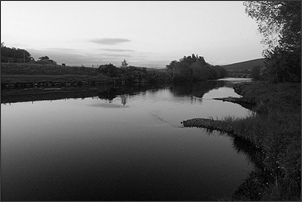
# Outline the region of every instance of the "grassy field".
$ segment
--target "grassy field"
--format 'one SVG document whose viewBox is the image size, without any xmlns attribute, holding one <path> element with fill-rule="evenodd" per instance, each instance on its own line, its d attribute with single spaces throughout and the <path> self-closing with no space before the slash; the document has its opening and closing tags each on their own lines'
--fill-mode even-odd
<svg viewBox="0 0 302 202">
<path fill-rule="evenodd" d="M 74 74 L 68 75 L 24 75 L 20 74 L 22 75 L 1 75 L 1 83 L 15 83 L 19 82 L 22 83 L 41 82 L 50 82 L 48 81 L 55 82 L 64 82 L 83 81 L 103 81 L 110 80 L 110 78 L 101 74 L 99 75 L 72 75 Z"/>
<path fill-rule="evenodd" d="M 63 66 L 57 65 L 46 65 L 32 64 L 12 63 L 8 64 L 6 63 L 1 63 L 1 83 L 18 83 L 49 82 L 63 82 L 86 81 L 107 81 L 112 79 L 108 77 L 99 73 L 97 69 L 94 68 L 82 67 Z"/>
<path fill-rule="evenodd" d="M 253 68 L 257 66 L 258 66 L 262 67 L 264 64 L 264 60 L 266 59 L 254 59 L 256 60 L 251 60 L 237 63 L 226 65 L 222 65 L 223 68 L 227 70 L 229 77 L 238 77 L 247 78 L 251 78 L 251 73 Z"/>
<path fill-rule="evenodd" d="M 299 109 L 301 109 L 301 83 L 281 83 L 275 84 L 264 82 L 258 81 L 260 82 L 254 82 L 234 85 L 235 92 L 243 96 L 244 100 L 257 104 L 256 112 L 257 111 L 262 114 L 267 113 L 280 112 L 284 113 L 301 112 Z"/>
<path fill-rule="evenodd" d="M 23 63 L 1 63 L 1 74 L 4 75 L 93 75 L 98 74 L 97 68 L 81 67 L 68 66 L 54 65 L 43 65 L 39 64 Z"/>
<path fill-rule="evenodd" d="M 103 74 L 97 68 L 68 66 L 52 65 L 31 64 L 27 63 L 1 63 L 1 83 L 24 83 L 47 82 L 70 82 L 87 81 L 85 82 L 94 81 L 99 81 L 103 83 L 107 83 L 113 80 L 113 78 Z M 160 78 L 160 75 L 165 75 L 166 69 L 145 68 L 148 73 L 149 77 L 156 77 Z"/>
<path fill-rule="evenodd" d="M 227 65 L 222 65 L 220 66 L 224 68 L 228 71 L 242 71 L 247 70 L 251 71 L 253 67 L 258 66 L 258 65 L 263 66 L 264 64 L 264 59 L 262 58 L 258 59 L 257 59 L 241 62 L 235 63 Z"/>
</svg>

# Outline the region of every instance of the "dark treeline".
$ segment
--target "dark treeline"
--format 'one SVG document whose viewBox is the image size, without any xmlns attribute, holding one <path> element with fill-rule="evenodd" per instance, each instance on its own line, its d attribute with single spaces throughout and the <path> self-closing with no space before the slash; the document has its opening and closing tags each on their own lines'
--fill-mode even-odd
<svg viewBox="0 0 302 202">
<path fill-rule="evenodd" d="M 1 45 L 1 62 L 6 63 L 28 63 L 45 64 L 56 65 L 57 63 L 49 58 L 48 56 L 44 56 L 40 57 L 36 62 L 35 60 L 27 50 L 22 49 L 13 47 L 11 48 L 4 45 L 4 42 L 2 42 Z"/>
<path fill-rule="evenodd" d="M 101 74 L 108 76 L 114 79 L 114 80 L 121 81 L 125 84 L 142 83 L 148 83 L 152 84 L 161 83 L 168 83 L 172 81 L 172 77 L 165 71 L 162 71 L 154 69 L 150 69 L 145 67 L 141 67 L 129 66 L 128 65 L 125 60 L 124 60 L 121 67 L 117 67 L 112 64 L 108 64 L 100 65 L 98 69 Z"/>
<path fill-rule="evenodd" d="M 13 48 L 6 47 L 2 41 L 1 46 L 1 62 L 19 63 L 25 63 L 34 61 L 34 60 L 31 56 L 31 54 L 27 51 L 26 50 L 13 47 Z"/>
<path fill-rule="evenodd" d="M 196 57 L 193 53 L 192 56 L 185 56 L 178 61 L 174 60 L 168 65 L 166 67 L 169 73 L 172 77 L 174 82 L 185 81 L 199 81 L 217 79 L 225 77 L 227 75 L 227 71 L 223 68 L 219 66 L 214 66 L 206 62 L 203 57 L 196 55 Z"/>
</svg>

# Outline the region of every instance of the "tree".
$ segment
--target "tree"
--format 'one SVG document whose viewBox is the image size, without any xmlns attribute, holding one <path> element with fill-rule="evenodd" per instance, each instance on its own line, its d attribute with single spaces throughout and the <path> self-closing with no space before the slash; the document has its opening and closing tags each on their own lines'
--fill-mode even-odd
<svg viewBox="0 0 302 202">
<path fill-rule="evenodd" d="M 216 78 L 215 76 L 216 79 L 223 78 L 227 76 L 227 71 L 222 67 L 218 65 L 216 65 L 212 67 L 214 69 L 216 73 Z"/>
<path fill-rule="evenodd" d="M 128 65 L 127 61 L 124 59 L 121 64 L 121 68 L 126 68 Z"/>
<path fill-rule="evenodd" d="M 246 7 L 246 13 L 257 21 L 259 31 L 263 36 L 262 43 L 268 45 L 268 48 L 262 52 L 266 59 L 266 65 L 267 79 L 274 82 L 301 82 L 301 9 L 301 1 L 248 1 L 243 3 Z"/>
<path fill-rule="evenodd" d="M 43 56 L 38 58 L 40 59 L 38 60 L 49 60 L 49 57 L 47 56 Z"/>
<path fill-rule="evenodd" d="M 178 61 L 174 60 L 172 61 L 171 61 L 169 65 L 166 65 L 166 67 L 169 73 L 172 77 L 174 77 L 175 69 L 175 65 L 176 67 L 177 62 Z"/>
<path fill-rule="evenodd" d="M 193 80 L 207 80 L 209 77 L 209 72 L 205 65 L 200 62 L 201 61 L 197 61 L 191 65 L 193 77 Z"/>
<path fill-rule="evenodd" d="M 189 64 L 183 61 L 182 62 L 178 62 L 175 67 L 174 74 L 174 80 L 179 81 L 190 81 L 191 79 L 192 74 L 192 70 Z"/>
<path fill-rule="evenodd" d="M 36 63 L 41 64 L 45 64 L 56 65 L 57 63 L 49 58 L 48 56 L 43 56 L 38 58 L 40 59 L 37 61 L 36 62 Z"/>
<path fill-rule="evenodd" d="M 1 44 L 1 62 L 5 62 L 20 63 L 26 63 L 32 61 L 32 58 L 29 52 L 23 49 L 16 48 L 14 47 L 10 48 L 5 46 L 3 41 Z"/>
<path fill-rule="evenodd" d="M 251 18 L 255 19 L 258 24 L 258 30 L 263 36 L 262 44 L 263 43 L 269 46 L 269 49 L 274 48 L 281 39 L 284 42 L 290 39 L 286 36 L 293 35 L 297 39 L 296 34 L 300 33 L 301 23 L 301 1 L 248 1 L 244 2 L 245 7 L 246 5 L 245 11 Z"/>
<path fill-rule="evenodd" d="M 260 80 L 261 78 L 260 74 L 261 70 L 261 66 L 257 65 L 258 66 L 253 67 L 251 73 L 251 77 L 255 80 Z"/>
<path fill-rule="evenodd" d="M 111 77 L 118 77 L 120 75 L 120 71 L 119 70 L 121 69 L 119 69 L 115 66 L 113 64 L 109 63 L 110 64 L 100 65 L 98 69 L 99 69 L 99 72 Z"/>
<path fill-rule="evenodd" d="M 172 61 L 171 61 L 169 65 L 165 65 L 168 71 L 172 76 L 174 81 L 196 81 L 201 80 L 216 79 L 220 78 L 225 77 L 227 73 L 225 69 L 219 66 L 215 66 L 211 65 L 205 61 L 203 57 L 196 55 L 196 57 L 193 53 L 192 56 L 185 56 L 177 61 L 176 60 Z"/>
<path fill-rule="evenodd" d="M 267 52 L 266 57 L 267 59 L 265 63 L 266 67 L 266 73 L 265 77 L 268 81 L 276 83 L 285 82 L 301 82 L 301 56 L 298 57 L 296 53 L 286 51 L 277 46 L 278 47 L 275 47 L 273 51 L 271 51 Z"/>
</svg>

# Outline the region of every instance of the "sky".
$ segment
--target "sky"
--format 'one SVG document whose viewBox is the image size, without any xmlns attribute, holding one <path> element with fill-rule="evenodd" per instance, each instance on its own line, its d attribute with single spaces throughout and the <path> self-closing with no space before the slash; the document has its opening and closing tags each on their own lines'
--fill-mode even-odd
<svg viewBox="0 0 302 202">
<path fill-rule="evenodd" d="M 121 66 L 121 62 L 125 59 L 129 65 L 145 67 L 164 68 L 171 62 L 193 54 L 204 57 L 207 62 L 213 65 L 222 65 L 262 58 L 262 52 L 265 47 L 260 43 L 262 38 L 259 32 L 257 23 L 245 13 L 245 7 L 242 1 L 1 1 L 1 40 L 5 46 L 18 48 L 27 50 L 35 60 L 42 56 L 47 56 L 59 64 L 93 66 L 112 63 L 116 66 Z"/>
</svg>

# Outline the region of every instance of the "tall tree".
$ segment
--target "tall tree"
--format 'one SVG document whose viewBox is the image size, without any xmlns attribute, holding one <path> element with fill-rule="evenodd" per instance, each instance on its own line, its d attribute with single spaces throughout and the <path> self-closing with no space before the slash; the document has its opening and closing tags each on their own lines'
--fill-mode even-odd
<svg viewBox="0 0 302 202">
<path fill-rule="evenodd" d="M 124 68 L 128 66 L 128 64 L 126 60 L 124 59 L 121 64 L 121 67 Z"/>
<path fill-rule="evenodd" d="M 274 82 L 301 82 L 301 7 L 301 1 L 247 1 L 243 3 L 246 7 L 245 12 L 252 18 L 257 20 L 259 32 L 263 35 L 262 43 L 269 46 L 263 53 L 267 60 L 266 64 L 267 68 L 267 75 L 268 79 Z"/>
<path fill-rule="evenodd" d="M 262 44 L 263 43 L 269 46 L 269 48 L 274 48 L 280 42 L 293 44 L 295 42 L 290 40 L 289 36 L 295 36 L 293 40 L 299 40 L 297 35 L 300 35 L 301 23 L 301 1 L 246 1 L 244 3 L 246 12 L 251 18 L 255 19 L 258 24 L 258 30 L 263 36 Z"/>
<path fill-rule="evenodd" d="M 29 52 L 23 49 L 15 48 L 14 47 L 10 48 L 5 46 L 3 41 L 2 43 L 1 41 L 1 62 L 5 62 L 20 63 L 24 63 L 32 61 L 32 58 Z"/>
</svg>

